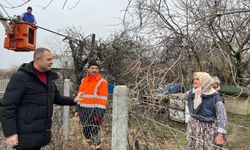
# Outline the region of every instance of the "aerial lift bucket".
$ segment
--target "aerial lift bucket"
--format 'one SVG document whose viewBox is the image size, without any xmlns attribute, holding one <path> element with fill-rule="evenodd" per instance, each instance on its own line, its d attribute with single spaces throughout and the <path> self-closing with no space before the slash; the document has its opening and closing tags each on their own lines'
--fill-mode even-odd
<svg viewBox="0 0 250 150">
<path fill-rule="evenodd" d="M 34 51 L 36 48 L 36 26 L 26 22 L 20 22 L 12 24 L 11 25 L 13 32 L 11 33 L 6 31 L 6 33 L 4 43 L 4 48 L 15 51 Z"/>
</svg>

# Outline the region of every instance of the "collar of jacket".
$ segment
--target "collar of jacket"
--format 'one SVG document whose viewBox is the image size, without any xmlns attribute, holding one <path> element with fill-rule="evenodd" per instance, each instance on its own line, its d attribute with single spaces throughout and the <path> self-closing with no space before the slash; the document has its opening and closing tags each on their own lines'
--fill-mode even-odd
<svg viewBox="0 0 250 150">
<path fill-rule="evenodd" d="M 216 91 L 210 94 L 211 95 L 202 94 L 201 97 L 203 98 L 207 98 L 211 96 L 213 96 L 219 93 Z M 195 94 L 192 89 L 189 94 L 189 98 L 194 99 Z"/>
<path fill-rule="evenodd" d="M 33 16 L 31 13 L 26 12 L 25 14 L 28 15 Z"/>
<path fill-rule="evenodd" d="M 32 61 L 29 63 L 25 63 L 20 66 L 18 70 L 18 71 L 22 71 L 32 75 L 35 75 L 36 76 L 34 69 L 34 65 L 33 67 L 34 62 Z M 59 78 L 58 74 L 50 70 L 50 71 L 45 72 L 48 77 L 54 80 L 58 78 Z"/>
</svg>

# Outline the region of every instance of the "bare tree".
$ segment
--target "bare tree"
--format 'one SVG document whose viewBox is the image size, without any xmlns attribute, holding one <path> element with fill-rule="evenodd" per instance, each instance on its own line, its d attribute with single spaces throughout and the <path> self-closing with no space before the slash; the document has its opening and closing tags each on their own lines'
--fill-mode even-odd
<svg viewBox="0 0 250 150">
<path fill-rule="evenodd" d="M 211 1 L 201 0 L 197 1 L 179 0 L 174 2 L 165 0 L 155 1 L 157 0 L 148 0 L 144 1 L 138 0 L 131 0 L 126 10 L 123 22 L 127 30 L 129 35 L 136 35 L 147 39 L 151 42 L 144 43 L 150 46 L 154 46 L 153 51 L 158 54 L 161 58 L 167 64 L 170 59 L 177 59 L 180 54 L 183 53 L 183 58 L 179 59 L 184 63 L 185 68 L 181 67 L 183 70 L 188 72 L 196 70 L 208 71 L 218 75 L 220 74 L 221 70 L 225 70 L 221 78 L 226 82 L 230 82 L 228 77 L 232 77 L 234 83 L 247 84 L 250 82 L 243 80 L 249 78 L 249 66 L 247 54 L 249 53 L 249 15 L 250 11 L 249 6 L 249 1 L 244 0 L 240 1 L 225 0 L 221 1 L 215 0 Z M 191 68 L 187 66 L 193 66 Z"/>
</svg>

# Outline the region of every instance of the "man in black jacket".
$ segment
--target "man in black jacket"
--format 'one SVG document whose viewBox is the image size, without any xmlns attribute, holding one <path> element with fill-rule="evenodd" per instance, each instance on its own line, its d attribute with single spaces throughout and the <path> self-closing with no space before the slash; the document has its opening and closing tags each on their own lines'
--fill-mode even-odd
<svg viewBox="0 0 250 150">
<path fill-rule="evenodd" d="M 7 86 L 5 93 L 1 102 L 1 120 L 3 132 L 6 138 L 6 144 L 14 147 L 19 150 L 40 150 L 42 146 L 49 144 L 51 137 L 51 128 L 53 109 L 53 104 L 66 105 L 75 105 L 74 98 L 67 97 L 61 96 L 55 84 L 55 80 L 59 77 L 56 73 L 51 71 L 51 67 L 53 63 L 53 56 L 49 49 L 43 48 L 37 48 L 34 53 L 33 61 L 27 64 L 21 65 L 17 72 L 12 76 Z"/>
</svg>

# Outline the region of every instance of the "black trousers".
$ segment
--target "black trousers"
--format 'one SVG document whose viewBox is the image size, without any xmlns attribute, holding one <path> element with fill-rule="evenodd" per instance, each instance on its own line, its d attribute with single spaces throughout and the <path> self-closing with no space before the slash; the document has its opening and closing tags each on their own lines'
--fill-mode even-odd
<svg viewBox="0 0 250 150">
<path fill-rule="evenodd" d="M 100 130 L 100 127 L 97 125 L 93 126 L 84 126 L 83 129 L 83 133 L 85 137 L 85 138 L 90 139 L 93 137 L 96 137 L 98 134 Z"/>
<path fill-rule="evenodd" d="M 88 108 L 80 107 L 79 112 L 80 121 L 83 126 L 83 135 L 88 139 L 90 139 L 97 136 L 100 131 L 100 126 L 105 113 L 105 109 L 97 108 Z"/>
</svg>

